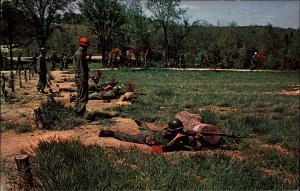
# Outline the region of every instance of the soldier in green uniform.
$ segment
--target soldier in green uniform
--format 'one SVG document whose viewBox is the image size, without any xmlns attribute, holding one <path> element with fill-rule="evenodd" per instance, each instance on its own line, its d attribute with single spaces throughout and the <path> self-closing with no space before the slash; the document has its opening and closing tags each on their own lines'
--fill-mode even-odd
<svg viewBox="0 0 300 191">
<path fill-rule="evenodd" d="M 37 72 L 39 75 L 39 81 L 37 87 L 38 93 L 43 94 L 48 93 L 44 91 L 44 89 L 47 83 L 47 73 L 46 58 L 45 59 L 46 53 L 46 49 L 43 47 L 41 50 L 40 54 L 37 60 Z"/>
<path fill-rule="evenodd" d="M 101 87 L 99 84 L 99 78 L 97 76 L 93 76 L 91 79 L 91 82 L 89 82 L 88 90 L 94 92 L 99 92 Z"/>
<path fill-rule="evenodd" d="M 88 80 L 89 76 L 88 73 L 89 69 L 87 63 L 86 56 L 87 50 L 89 46 L 89 40 L 84 37 L 80 39 L 79 44 L 79 48 L 75 53 L 73 57 L 73 63 L 75 71 L 75 80 L 77 88 L 77 92 L 75 104 L 75 111 L 78 116 L 83 116 L 86 110 L 86 105 L 88 102 Z"/>
<path fill-rule="evenodd" d="M 155 145 L 162 145 L 165 151 L 180 150 L 182 145 L 190 144 L 189 143 L 190 141 L 188 137 L 183 134 L 179 133 L 183 131 L 183 125 L 181 121 L 178 119 L 173 119 L 168 122 L 168 127 L 163 129 L 159 131 L 151 130 L 148 126 L 137 120 L 136 121 L 139 127 L 140 133 L 133 135 L 128 134 L 118 131 L 114 132 L 109 130 L 101 130 L 99 134 L 99 137 L 113 137 L 119 140 L 130 142 L 138 143 L 142 144 L 146 144 L 150 146 Z"/>
<path fill-rule="evenodd" d="M 37 69 L 36 66 L 38 53 L 37 52 L 33 54 L 35 55 L 32 56 L 32 62 L 30 66 L 30 72 L 32 76 L 35 76 L 33 75 L 37 73 Z"/>
<path fill-rule="evenodd" d="M 52 64 L 51 69 L 53 71 L 55 71 L 56 67 L 56 63 L 57 59 L 56 51 L 53 51 L 50 56 L 51 64 Z"/>
</svg>

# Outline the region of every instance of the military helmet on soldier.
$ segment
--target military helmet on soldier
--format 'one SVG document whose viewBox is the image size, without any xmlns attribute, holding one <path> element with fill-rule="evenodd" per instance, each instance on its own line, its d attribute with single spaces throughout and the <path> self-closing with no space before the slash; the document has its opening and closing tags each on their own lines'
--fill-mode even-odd
<svg viewBox="0 0 300 191">
<path fill-rule="evenodd" d="M 183 123 L 178 119 L 171 119 L 168 123 L 168 129 L 171 131 L 181 131 L 183 128 Z"/>
<path fill-rule="evenodd" d="M 96 83 L 100 82 L 99 81 L 99 78 L 97 76 L 93 76 L 91 79 Z"/>
</svg>

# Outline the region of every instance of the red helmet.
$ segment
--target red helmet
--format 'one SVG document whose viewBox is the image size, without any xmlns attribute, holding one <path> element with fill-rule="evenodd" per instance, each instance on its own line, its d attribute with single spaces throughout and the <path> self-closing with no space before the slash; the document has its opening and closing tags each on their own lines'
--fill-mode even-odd
<svg viewBox="0 0 300 191">
<path fill-rule="evenodd" d="M 80 38 L 79 43 L 79 45 L 80 45 L 84 46 L 89 47 L 89 40 L 87 38 L 84 37 Z"/>
</svg>

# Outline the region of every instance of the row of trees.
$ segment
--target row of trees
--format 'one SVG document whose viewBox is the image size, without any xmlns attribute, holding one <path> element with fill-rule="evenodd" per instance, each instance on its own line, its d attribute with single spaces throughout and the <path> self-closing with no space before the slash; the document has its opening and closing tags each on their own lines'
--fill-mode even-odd
<svg viewBox="0 0 300 191">
<path fill-rule="evenodd" d="M 86 0 L 82 1 L 70 0 L 49 0 L 45 1 L 27 0 L 2 1 L 1 6 L 2 13 L 1 26 L 1 43 L 10 45 L 21 42 L 28 48 L 34 50 L 33 46 L 44 47 L 54 50 L 65 51 L 71 54 L 75 51 L 79 36 L 88 36 L 92 42 L 91 51 L 102 55 L 103 61 L 108 62 L 107 53 L 113 48 L 117 47 L 124 51 L 130 48 L 146 51 L 150 50 L 152 56 L 156 55 L 166 65 L 174 65 L 184 58 L 186 66 L 191 67 L 247 68 L 252 67 L 272 69 L 294 69 L 299 68 L 300 54 L 300 37 L 299 30 L 278 28 L 271 25 L 261 27 L 257 26 L 240 27 L 234 22 L 225 27 L 216 27 L 204 21 L 190 22 L 190 18 L 185 9 L 180 8 L 180 0 L 129 0 L 125 1 L 115 0 Z M 80 10 L 80 13 L 74 13 L 73 10 Z M 146 16 L 146 10 L 151 13 Z M 258 53 L 254 58 L 254 52 Z"/>
</svg>

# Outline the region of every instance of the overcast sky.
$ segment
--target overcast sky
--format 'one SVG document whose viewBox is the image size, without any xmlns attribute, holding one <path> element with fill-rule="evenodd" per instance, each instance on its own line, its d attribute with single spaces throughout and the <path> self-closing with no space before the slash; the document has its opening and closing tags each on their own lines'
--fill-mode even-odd
<svg viewBox="0 0 300 191">
<path fill-rule="evenodd" d="M 287 28 L 299 28 L 299 9 L 300 4 L 298 0 L 291 0 L 287 1 L 279 0 L 275 1 L 267 0 L 263 1 L 255 0 L 233 0 L 229 1 L 227 0 L 207 1 L 199 0 L 189 1 L 181 0 L 181 8 L 188 8 L 188 14 L 192 16 L 191 19 L 193 21 L 198 19 L 201 20 L 205 20 L 211 24 L 217 25 L 218 20 L 222 26 L 227 25 L 233 21 L 236 21 L 237 25 L 240 26 L 257 25 L 264 26 L 269 23 L 274 26 L 278 27 Z"/>
</svg>

